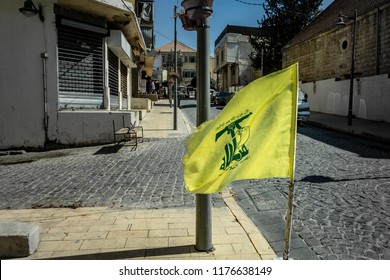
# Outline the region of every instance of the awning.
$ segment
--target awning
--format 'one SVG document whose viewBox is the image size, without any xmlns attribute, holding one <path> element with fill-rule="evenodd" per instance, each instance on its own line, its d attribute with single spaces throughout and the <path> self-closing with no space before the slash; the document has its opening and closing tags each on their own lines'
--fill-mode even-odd
<svg viewBox="0 0 390 280">
<path fill-rule="evenodd" d="M 111 24 L 120 29 L 132 47 L 135 55 L 139 55 L 144 52 L 146 52 L 146 46 L 132 3 L 127 1 L 117 0 L 59 0 L 58 3 L 63 7 L 71 8 L 75 10 L 98 16 L 103 17 Z"/>
</svg>

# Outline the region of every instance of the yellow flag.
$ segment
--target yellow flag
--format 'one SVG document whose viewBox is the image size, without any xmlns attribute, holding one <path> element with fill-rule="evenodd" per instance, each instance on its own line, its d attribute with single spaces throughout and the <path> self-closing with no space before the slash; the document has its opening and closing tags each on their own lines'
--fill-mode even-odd
<svg viewBox="0 0 390 280">
<path fill-rule="evenodd" d="M 254 81 L 238 92 L 234 98 L 230 101 L 216 118 L 201 125 L 196 133 L 192 134 L 187 140 L 185 157 L 183 157 L 184 175 L 187 191 L 192 193 L 207 194 L 218 192 L 231 182 L 236 180 L 277 177 L 289 177 L 292 183 L 294 179 L 297 112 L 298 65 L 296 64 L 287 68 L 258 79 Z"/>
</svg>

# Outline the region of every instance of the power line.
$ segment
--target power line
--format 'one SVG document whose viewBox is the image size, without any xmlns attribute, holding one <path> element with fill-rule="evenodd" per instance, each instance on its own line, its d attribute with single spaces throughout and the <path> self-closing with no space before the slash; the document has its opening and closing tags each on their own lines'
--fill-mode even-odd
<svg viewBox="0 0 390 280">
<path fill-rule="evenodd" d="M 175 39 L 171 39 L 173 38 L 168 36 L 170 35 L 167 35 L 158 30 L 155 29 L 155 32 L 161 36 L 173 42 L 174 40 Z M 181 40 L 177 40 L 180 42 L 194 49 L 195 49 L 197 48 L 191 45 L 193 44 L 190 44 Z"/>
<path fill-rule="evenodd" d="M 155 29 L 155 32 L 164 37 L 167 39 L 170 39 L 168 40 L 173 41 L 173 38 L 168 36 L 168 35 L 165 34 Z"/>
<path fill-rule="evenodd" d="M 262 6 L 264 4 L 257 3 L 253 3 L 240 0 L 234 0 L 237 2 L 248 5 L 258 6 Z"/>
</svg>

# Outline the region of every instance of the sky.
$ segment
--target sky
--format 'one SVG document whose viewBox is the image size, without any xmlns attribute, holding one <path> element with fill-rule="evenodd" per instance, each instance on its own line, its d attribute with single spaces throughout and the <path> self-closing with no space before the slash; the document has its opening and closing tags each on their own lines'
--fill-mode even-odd
<svg viewBox="0 0 390 280">
<path fill-rule="evenodd" d="M 264 1 L 262 0 L 214 0 L 213 13 L 210 19 L 210 51 L 213 56 L 215 41 L 227 25 L 234 25 L 254 27 L 259 27 L 257 21 L 263 19 L 264 11 L 261 5 Z M 158 48 L 174 40 L 174 5 L 178 6 L 177 10 L 179 13 L 182 9 L 181 4 L 182 0 L 155 0 L 155 48 Z M 185 31 L 182 27 L 179 17 L 177 20 L 177 40 L 195 49 L 196 49 L 196 31 Z M 334 0 L 324 0 L 321 8 L 324 9 Z M 243 2 L 252 3 L 252 5 L 246 4 Z"/>
</svg>

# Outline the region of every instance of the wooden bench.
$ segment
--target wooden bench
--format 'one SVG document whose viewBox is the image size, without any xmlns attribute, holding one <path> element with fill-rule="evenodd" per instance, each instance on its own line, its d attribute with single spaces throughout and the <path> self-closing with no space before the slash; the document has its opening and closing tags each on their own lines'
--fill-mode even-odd
<svg viewBox="0 0 390 280">
<path fill-rule="evenodd" d="M 139 141 L 143 142 L 143 127 L 141 126 L 136 126 L 135 123 L 137 122 L 131 123 L 131 119 L 130 121 L 130 125 L 129 126 L 125 126 L 125 118 L 123 115 L 122 122 L 122 126 L 121 128 L 117 130 L 115 126 L 115 122 L 113 119 L 113 123 L 114 141 L 116 145 L 118 145 L 122 142 L 126 142 L 128 141 L 132 143 L 129 145 L 135 146 L 136 149 Z M 118 136 L 120 139 L 116 140 Z"/>
</svg>

